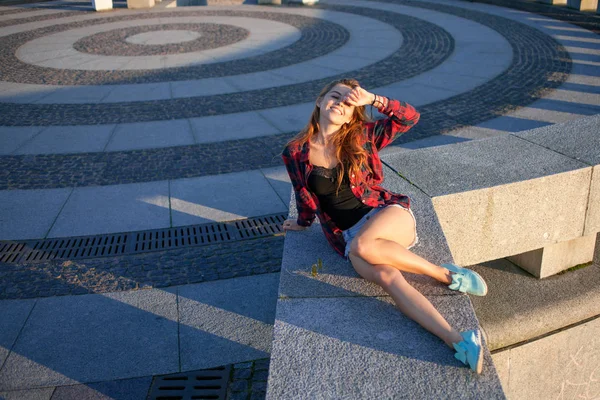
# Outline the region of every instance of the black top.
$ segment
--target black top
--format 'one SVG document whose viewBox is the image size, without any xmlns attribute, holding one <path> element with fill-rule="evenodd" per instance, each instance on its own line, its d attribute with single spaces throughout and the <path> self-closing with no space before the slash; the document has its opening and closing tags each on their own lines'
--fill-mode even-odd
<svg viewBox="0 0 600 400">
<path fill-rule="evenodd" d="M 308 178 L 308 188 L 317 195 L 321 210 L 329 216 L 338 228 L 345 230 L 353 226 L 365 215 L 373 208 L 364 204 L 352 193 L 347 175 L 344 176 L 338 193 L 336 193 L 337 188 L 338 165 L 332 169 L 318 166 L 314 166 Z"/>
</svg>

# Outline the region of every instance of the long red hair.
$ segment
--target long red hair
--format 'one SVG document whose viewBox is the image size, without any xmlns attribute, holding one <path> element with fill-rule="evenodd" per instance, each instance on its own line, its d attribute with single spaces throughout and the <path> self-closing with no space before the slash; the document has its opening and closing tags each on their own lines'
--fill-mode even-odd
<svg viewBox="0 0 600 400">
<path fill-rule="evenodd" d="M 353 174 L 361 180 L 363 175 L 361 171 L 361 167 L 370 170 L 368 163 L 368 152 L 363 147 L 364 142 L 363 129 L 363 124 L 369 121 L 365 106 L 355 107 L 350 123 L 343 124 L 332 139 L 336 150 L 336 156 L 339 161 L 340 167 L 338 170 L 338 191 L 341 185 L 343 177 L 347 170 L 349 176 Z M 319 129 L 320 109 L 316 104 L 308 124 L 289 143 L 301 146 L 308 142 L 319 133 Z M 335 86 L 339 84 L 347 86 L 353 89 L 361 85 L 354 79 L 340 79 L 327 84 L 321 91 L 317 99 L 317 103 Z"/>
</svg>

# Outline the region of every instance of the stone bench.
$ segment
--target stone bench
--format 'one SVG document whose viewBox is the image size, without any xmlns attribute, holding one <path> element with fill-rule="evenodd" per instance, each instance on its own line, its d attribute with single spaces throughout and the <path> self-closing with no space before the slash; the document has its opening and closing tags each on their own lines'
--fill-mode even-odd
<svg viewBox="0 0 600 400">
<path fill-rule="evenodd" d="M 598 181 L 591 178 L 600 161 L 598 130 L 599 116 L 566 124 L 542 128 L 519 134 L 440 147 L 394 153 L 381 157 L 387 165 L 385 187 L 410 196 L 418 224 L 419 243 L 412 251 L 435 263 L 452 262 L 470 265 L 551 247 L 556 242 L 568 242 L 598 233 Z M 328 247 L 318 225 L 314 224 L 309 230 L 287 234 L 283 255 L 267 399 L 297 398 L 505 398 L 499 378 L 487 348 L 485 352 L 484 373 L 478 377 L 457 361 L 441 341 L 425 331 L 394 308 L 391 301 L 380 288 L 360 278 L 349 263 L 345 262 Z M 461 330 L 476 328 L 479 324 L 469 297 L 449 291 L 442 285 L 427 277 L 405 274 L 406 278 L 433 303 L 449 322 Z M 491 291 L 485 299 L 493 299 L 495 294 Z M 296 210 L 293 198 L 289 209 Z M 456 387 L 461 388 L 458 392 L 449 392 Z"/>
</svg>

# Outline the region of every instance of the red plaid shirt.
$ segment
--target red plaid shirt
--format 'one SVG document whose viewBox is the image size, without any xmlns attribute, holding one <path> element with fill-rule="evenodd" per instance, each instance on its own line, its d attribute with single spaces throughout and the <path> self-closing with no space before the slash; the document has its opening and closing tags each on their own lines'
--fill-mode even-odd
<svg viewBox="0 0 600 400">
<path fill-rule="evenodd" d="M 383 174 L 382 165 L 378 151 L 392 142 L 398 135 L 406 132 L 418 122 L 420 115 L 411 105 L 396 100 L 384 99 L 388 106 L 383 106 L 377 110 L 388 118 L 364 124 L 365 141 L 363 146 L 368 152 L 368 163 L 371 169 L 372 173 L 363 168 L 363 180 L 356 179 L 354 175 L 349 176 L 352 193 L 365 204 L 372 207 L 381 207 L 392 204 L 399 204 L 406 208 L 410 208 L 410 199 L 406 196 L 390 192 L 379 185 L 383 182 Z M 344 255 L 345 242 L 341 231 L 326 213 L 321 211 L 317 197 L 308 187 L 307 180 L 313 168 L 309 161 L 309 142 L 301 146 L 296 144 L 289 145 L 283 150 L 282 157 L 294 188 L 298 214 L 297 224 L 303 226 L 310 226 L 314 219 L 315 215 L 319 217 L 323 231 L 329 243 L 339 254 Z"/>
</svg>

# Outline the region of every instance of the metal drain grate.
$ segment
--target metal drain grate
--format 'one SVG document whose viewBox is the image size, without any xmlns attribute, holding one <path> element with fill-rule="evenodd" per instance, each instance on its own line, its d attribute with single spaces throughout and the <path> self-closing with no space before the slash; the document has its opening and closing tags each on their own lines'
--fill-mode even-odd
<svg viewBox="0 0 600 400">
<path fill-rule="evenodd" d="M 278 234 L 283 232 L 281 226 L 287 216 L 279 214 L 263 217 L 258 217 L 246 220 L 235 221 L 235 226 L 241 237 L 242 238 L 253 238 Z"/>
<path fill-rule="evenodd" d="M 133 252 L 142 252 L 200 245 L 206 244 L 210 244 L 235 240 L 235 236 L 227 224 L 219 223 L 209 224 L 178 228 L 164 229 L 134 233 L 134 247 Z"/>
<path fill-rule="evenodd" d="M 0 242 L 0 262 L 10 263 L 14 263 L 20 257 L 21 257 L 23 252 L 26 248 L 26 243 L 12 242 L 6 241 L 8 242 Z"/>
<path fill-rule="evenodd" d="M 151 400 L 179 400 L 206 399 L 225 400 L 227 391 L 227 385 L 229 380 L 231 365 L 216 368 L 155 377 L 153 381 L 148 399 Z"/>
<path fill-rule="evenodd" d="M 118 234 L 114 235 L 109 235 L 85 237 L 54 239 L 33 242 L 31 246 L 27 246 L 27 251 L 23 256 L 22 262 L 41 261 L 46 261 L 56 259 L 74 259 L 121 255 L 125 253 L 128 238 L 128 234 Z"/>
<path fill-rule="evenodd" d="M 0 241 L 0 262 L 9 263 L 50 261 L 57 259 L 79 259 L 121 255 L 205 245 L 271 236 L 283 233 L 281 226 L 288 214 L 274 214 L 265 216 L 227 222 L 217 223 L 126 233 L 38 240 L 34 241 Z"/>
</svg>

